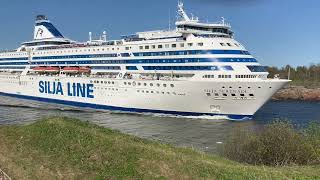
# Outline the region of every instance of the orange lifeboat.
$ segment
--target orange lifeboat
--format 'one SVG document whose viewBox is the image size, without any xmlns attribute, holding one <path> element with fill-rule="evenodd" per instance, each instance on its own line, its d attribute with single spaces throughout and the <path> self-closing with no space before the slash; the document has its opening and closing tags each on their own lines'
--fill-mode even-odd
<svg viewBox="0 0 320 180">
<path fill-rule="evenodd" d="M 45 72 L 46 68 L 46 67 L 39 66 L 31 69 L 35 72 Z"/>
<path fill-rule="evenodd" d="M 44 71 L 48 73 L 58 73 L 60 70 L 60 68 L 58 67 L 46 67 Z"/>
<path fill-rule="evenodd" d="M 63 67 L 63 72 L 68 73 L 78 73 L 80 69 L 79 67 L 65 67 L 64 69 Z"/>
<path fill-rule="evenodd" d="M 79 67 L 79 72 L 82 73 L 90 73 L 91 69 L 90 67 Z"/>
</svg>

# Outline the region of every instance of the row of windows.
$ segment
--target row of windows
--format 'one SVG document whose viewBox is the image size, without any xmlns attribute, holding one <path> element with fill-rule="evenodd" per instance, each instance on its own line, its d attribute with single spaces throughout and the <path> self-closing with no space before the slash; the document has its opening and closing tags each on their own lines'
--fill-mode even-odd
<svg viewBox="0 0 320 180">
<path fill-rule="evenodd" d="M 204 75 L 203 78 L 214 78 L 214 75 Z"/>
<path fill-rule="evenodd" d="M 250 71 L 253 72 L 267 72 L 266 67 L 262 66 L 257 66 L 249 65 L 247 66 Z"/>
<path fill-rule="evenodd" d="M 120 66 L 96 66 L 91 68 L 94 70 L 120 70 L 121 69 Z"/>
<path fill-rule="evenodd" d="M 90 83 L 93 83 L 100 84 L 98 83 L 103 84 L 115 84 L 114 81 L 102 81 L 96 80 L 92 81 L 91 79 Z"/>
<path fill-rule="evenodd" d="M 255 78 L 258 76 L 256 75 L 237 75 L 234 77 L 239 78 Z"/>
<path fill-rule="evenodd" d="M 152 91 L 144 90 L 137 90 L 138 94 L 139 92 L 144 93 L 149 93 L 154 94 L 152 93 L 161 94 L 169 94 L 167 95 L 171 94 L 176 95 L 178 94 L 174 92 L 171 93 L 169 92 L 165 92 L 161 91 L 163 92 L 157 91 L 150 90 Z"/>
<path fill-rule="evenodd" d="M 220 69 L 216 66 L 143 66 L 143 69 L 146 70 L 191 70 L 189 71 L 196 70 L 213 71 L 219 70 Z"/>
<path fill-rule="evenodd" d="M 135 86 L 147 86 L 154 87 L 152 86 L 161 87 L 167 87 L 169 86 L 173 88 L 174 86 L 174 84 L 169 84 L 171 85 L 167 84 L 163 84 L 157 83 L 156 84 L 152 83 L 148 83 L 134 82 L 124 82 L 124 85 Z"/>
<path fill-rule="evenodd" d="M 218 78 L 231 78 L 231 75 L 218 75 Z"/>
<path fill-rule="evenodd" d="M 178 47 L 178 45 L 176 44 L 164 44 L 166 45 L 161 44 L 159 45 L 153 45 L 139 46 L 140 51 L 141 50 L 146 49 L 146 50 L 151 49 L 157 49 L 155 48 L 162 49 L 163 47 L 168 48 L 174 48 Z M 201 42 L 200 43 L 196 43 L 196 45 L 201 47 L 202 46 L 205 44 Z M 187 43 L 188 48 L 189 47 L 191 47 L 195 44 L 193 43 Z M 181 47 L 185 47 L 185 43 L 180 43 L 179 45 Z M 128 49 L 127 47 L 126 49 Z"/>
<path fill-rule="evenodd" d="M 222 96 L 226 97 L 229 95 L 227 93 L 223 93 L 221 94 Z M 220 95 L 219 93 L 214 93 L 214 96 L 219 97 Z M 232 93 L 231 95 L 230 93 L 230 96 L 235 97 L 236 97 L 236 94 Z M 240 97 L 244 97 L 246 95 L 242 93 L 238 95 L 242 96 Z M 253 97 L 254 97 L 254 94 L 248 94 L 248 96 Z M 207 96 L 211 96 L 211 93 L 207 93 L 206 92 Z"/>
<path fill-rule="evenodd" d="M 25 69 L 25 67 L 20 67 L 6 66 L 0 66 L 0 69 Z"/>
<path fill-rule="evenodd" d="M 137 66 L 126 66 L 126 70 L 138 70 Z"/>
<path fill-rule="evenodd" d="M 235 75 L 236 78 L 255 78 L 258 76 L 256 75 Z M 232 78 L 232 75 L 218 75 L 218 78 Z M 202 78 L 213 78 L 216 76 L 214 75 L 206 75 L 202 76 Z"/>
</svg>

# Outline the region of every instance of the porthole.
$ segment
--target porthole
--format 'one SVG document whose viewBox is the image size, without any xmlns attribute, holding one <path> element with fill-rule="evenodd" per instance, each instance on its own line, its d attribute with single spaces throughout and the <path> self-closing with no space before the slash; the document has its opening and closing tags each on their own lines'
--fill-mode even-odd
<svg viewBox="0 0 320 180">
<path fill-rule="evenodd" d="M 253 94 L 249 94 L 249 96 L 253 97 L 255 95 Z"/>
<path fill-rule="evenodd" d="M 141 83 L 139 81 L 138 86 L 141 86 Z"/>
<path fill-rule="evenodd" d="M 228 94 L 224 94 L 222 95 L 226 97 L 227 95 Z"/>
<path fill-rule="evenodd" d="M 158 83 L 157 82 L 157 86 L 160 87 L 160 84 Z"/>
<path fill-rule="evenodd" d="M 150 83 L 150 86 L 153 86 L 153 83 Z"/>
<path fill-rule="evenodd" d="M 144 86 L 147 86 L 147 83 L 144 83 Z"/>
<path fill-rule="evenodd" d="M 170 84 L 171 87 L 174 87 L 174 84 Z"/>
<path fill-rule="evenodd" d="M 230 94 L 234 97 L 237 95 L 235 94 Z"/>
<path fill-rule="evenodd" d="M 164 84 L 163 83 L 163 87 L 166 87 L 168 85 Z"/>
<path fill-rule="evenodd" d="M 244 97 L 244 94 L 240 94 L 240 96 Z"/>
</svg>

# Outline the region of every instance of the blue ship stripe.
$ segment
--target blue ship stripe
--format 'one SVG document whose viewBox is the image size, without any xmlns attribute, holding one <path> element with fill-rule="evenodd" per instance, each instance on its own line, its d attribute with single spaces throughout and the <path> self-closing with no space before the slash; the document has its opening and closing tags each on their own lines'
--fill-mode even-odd
<svg viewBox="0 0 320 180">
<path fill-rule="evenodd" d="M 257 60 L 253 58 L 183 58 L 179 59 L 145 59 L 123 60 L 71 60 L 43 61 L 31 61 L 32 65 L 50 64 L 53 65 L 59 64 L 63 65 L 68 64 L 121 64 L 155 64 L 172 63 L 176 64 L 177 63 L 194 63 L 215 62 L 257 62 Z M 27 65 L 30 63 L 26 62 L 2 62 L 0 65 Z"/>
<path fill-rule="evenodd" d="M 217 115 L 222 116 L 226 116 L 232 120 L 242 120 L 251 119 L 253 115 L 246 115 L 226 114 L 202 113 L 190 112 L 173 111 L 159 110 L 149 109 L 129 108 L 122 107 L 103 105 L 95 104 L 91 103 L 87 103 L 71 101 L 64 100 L 54 99 L 39 97 L 23 95 L 16 94 L 12 94 L 0 92 L 0 95 L 30 100 L 33 100 L 43 102 L 61 104 L 79 107 L 91 108 L 96 109 L 100 109 L 116 111 L 132 112 L 141 113 L 150 113 L 169 114 L 173 115 L 190 116 L 202 116 L 206 115 L 213 116 Z"/>
</svg>

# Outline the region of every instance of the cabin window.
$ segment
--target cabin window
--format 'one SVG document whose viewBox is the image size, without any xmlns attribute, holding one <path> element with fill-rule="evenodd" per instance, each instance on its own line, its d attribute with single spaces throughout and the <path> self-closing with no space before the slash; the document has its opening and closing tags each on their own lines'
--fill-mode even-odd
<svg viewBox="0 0 320 180">
<path fill-rule="evenodd" d="M 182 43 L 181 42 L 180 47 L 184 47 L 184 43 Z"/>
<path fill-rule="evenodd" d="M 169 48 L 169 44 L 165 44 L 165 48 Z"/>
<path fill-rule="evenodd" d="M 164 47 L 162 45 L 158 45 L 159 50 L 160 49 Z"/>
<path fill-rule="evenodd" d="M 145 46 L 145 49 L 149 49 L 149 46 Z"/>
<path fill-rule="evenodd" d="M 172 44 L 172 48 L 176 48 L 177 45 L 176 44 Z"/>
<path fill-rule="evenodd" d="M 191 47 L 193 46 L 193 43 L 188 43 L 188 46 Z"/>
<path fill-rule="evenodd" d="M 224 43 L 220 43 L 221 46 L 225 46 L 225 44 Z"/>
<path fill-rule="evenodd" d="M 203 46 L 205 44 L 202 43 L 198 43 L 198 46 Z"/>
<path fill-rule="evenodd" d="M 229 43 L 227 43 L 228 46 L 233 46 Z"/>
<path fill-rule="evenodd" d="M 153 50 L 154 49 L 157 47 L 154 45 L 151 46 Z"/>
<path fill-rule="evenodd" d="M 139 46 L 139 49 L 142 50 L 143 48 L 143 46 Z"/>
</svg>

